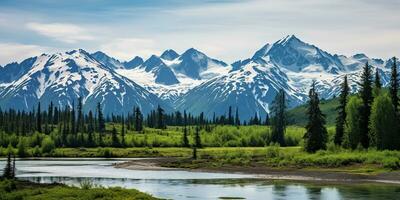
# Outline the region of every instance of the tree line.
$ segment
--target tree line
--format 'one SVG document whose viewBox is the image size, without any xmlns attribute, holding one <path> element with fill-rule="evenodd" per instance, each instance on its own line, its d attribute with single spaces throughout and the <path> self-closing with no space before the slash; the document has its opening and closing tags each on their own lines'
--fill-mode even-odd
<svg viewBox="0 0 400 200">
<path fill-rule="evenodd" d="M 341 86 L 341 92 L 339 98 L 339 104 L 336 109 L 338 113 L 336 120 L 336 131 L 333 140 L 334 144 L 348 148 L 354 149 L 359 148 L 376 148 L 380 150 L 396 150 L 400 149 L 400 138 L 398 134 L 400 130 L 400 126 L 398 123 L 400 120 L 398 91 L 399 93 L 399 82 L 396 62 L 396 58 L 392 58 L 391 76 L 388 91 L 382 89 L 382 82 L 377 68 L 374 76 L 372 72 L 372 66 L 367 63 L 365 64 L 359 84 L 360 88 L 357 94 L 351 95 L 347 76 L 345 76 Z M 309 152 L 315 152 L 322 149 L 326 149 L 326 145 L 328 141 L 325 116 L 321 111 L 319 105 L 320 101 L 316 89 L 316 83 L 313 82 L 309 94 L 309 99 L 306 114 L 308 120 L 306 126 L 306 132 L 304 136 L 304 149 Z M 285 145 L 284 137 L 287 120 L 285 94 L 283 90 L 280 90 L 271 105 L 271 117 L 272 140 L 281 145 Z"/>
<path fill-rule="evenodd" d="M 392 59 L 391 75 L 388 90 L 382 89 L 382 84 L 378 69 L 376 71 L 374 76 L 370 65 L 366 63 L 363 69 L 360 85 L 360 90 L 358 94 L 351 96 L 346 75 L 341 87 L 341 93 L 339 97 L 338 115 L 336 121 L 336 133 L 334 139 L 335 144 L 354 149 L 357 148 L 376 148 L 380 150 L 396 150 L 400 149 L 400 138 L 398 134 L 400 129 L 399 124 L 399 99 L 398 95 L 399 89 L 399 82 L 396 62 L 396 58 Z"/>
</svg>

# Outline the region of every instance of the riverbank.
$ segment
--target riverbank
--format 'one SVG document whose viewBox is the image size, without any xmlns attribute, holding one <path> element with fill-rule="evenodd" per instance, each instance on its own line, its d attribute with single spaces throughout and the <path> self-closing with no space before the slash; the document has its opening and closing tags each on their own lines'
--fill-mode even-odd
<svg viewBox="0 0 400 200">
<path fill-rule="evenodd" d="M 42 184 L 34 183 L 26 181 L 12 180 L 0 180 L 0 199 L 6 199 L 43 200 L 57 199 L 58 200 L 106 200 L 110 199 L 117 200 L 155 200 L 159 199 L 152 196 L 138 191 L 134 189 L 112 188 L 97 187 L 93 187 L 90 183 L 83 184 L 82 188 L 68 186 L 61 184 Z"/>
<path fill-rule="evenodd" d="M 188 148 L 142 148 L 138 147 L 132 148 L 57 148 L 49 153 L 44 153 L 37 157 L 77 158 L 178 158 L 173 162 L 163 163 L 163 166 L 176 168 L 197 169 L 215 169 L 231 167 L 232 168 L 238 167 L 276 169 L 295 169 L 330 172 L 343 172 L 351 174 L 374 175 L 392 172 L 398 172 L 400 169 L 400 151 L 355 150 L 350 150 L 334 147 L 330 147 L 326 150 L 311 154 L 302 151 L 301 147 L 287 147 L 269 146 L 267 147 L 218 147 L 197 149 L 197 155 L 198 159 L 192 161 L 192 149 Z M 27 152 L 34 152 L 31 148 Z M 30 153 L 26 156 L 33 156 Z M 150 166 L 143 166 L 144 169 Z M 12 151 L 17 152 L 17 148 Z"/>
<path fill-rule="evenodd" d="M 156 158 L 154 159 L 138 159 L 116 164 L 115 167 L 133 170 L 182 170 L 182 169 L 190 171 L 199 172 L 233 173 L 248 174 L 254 175 L 254 179 L 283 180 L 319 182 L 360 183 L 374 182 L 377 183 L 400 184 L 400 171 L 387 171 L 379 173 L 359 173 L 353 171 L 356 166 L 354 166 L 336 169 L 334 168 L 292 168 L 288 167 L 284 168 L 273 168 L 254 163 L 251 165 L 226 165 L 215 167 L 204 163 L 207 161 L 175 158 Z"/>
</svg>

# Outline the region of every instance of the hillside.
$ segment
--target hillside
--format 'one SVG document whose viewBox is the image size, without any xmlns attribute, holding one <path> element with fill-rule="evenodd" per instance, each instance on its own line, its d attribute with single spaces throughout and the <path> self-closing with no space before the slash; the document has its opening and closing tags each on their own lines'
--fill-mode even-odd
<svg viewBox="0 0 400 200">
<path fill-rule="evenodd" d="M 334 98 L 334 99 L 325 100 L 321 100 L 320 105 L 320 107 L 322 111 L 326 116 L 326 121 L 328 126 L 334 125 L 335 124 L 335 120 L 337 115 L 336 108 L 338 105 L 338 98 Z M 307 103 L 289 110 L 288 112 L 289 118 L 289 124 L 292 125 L 297 125 L 304 126 L 307 122 L 306 114 L 307 110 Z"/>
</svg>

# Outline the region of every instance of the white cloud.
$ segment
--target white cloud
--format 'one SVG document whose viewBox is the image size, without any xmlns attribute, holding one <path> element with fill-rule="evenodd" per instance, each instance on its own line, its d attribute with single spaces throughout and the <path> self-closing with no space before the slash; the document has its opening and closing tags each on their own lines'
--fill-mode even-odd
<svg viewBox="0 0 400 200">
<path fill-rule="evenodd" d="M 94 40 L 95 39 L 93 35 L 92 35 L 84 28 L 74 24 L 58 23 L 47 23 L 49 24 L 41 23 L 31 22 L 26 24 L 26 27 L 31 30 L 37 32 L 37 33 L 53 39 L 67 43 L 76 43 L 80 41 Z"/>
<path fill-rule="evenodd" d="M 133 57 L 137 55 L 146 58 L 153 54 L 157 54 L 161 52 L 156 48 L 156 42 L 153 40 L 145 38 L 116 38 L 118 39 L 113 39 L 106 43 L 100 45 L 99 50 L 100 50 L 114 57 L 124 60 L 129 60 L 133 58 Z"/>
<path fill-rule="evenodd" d="M 47 52 L 51 50 L 51 48 L 34 45 L 21 44 L 17 43 L 0 43 L 0 52 L 2 52 L 0 55 L 0 63 L 2 66 L 9 63 L 18 61 L 19 62 L 27 58 L 39 55 L 45 52 Z"/>
</svg>

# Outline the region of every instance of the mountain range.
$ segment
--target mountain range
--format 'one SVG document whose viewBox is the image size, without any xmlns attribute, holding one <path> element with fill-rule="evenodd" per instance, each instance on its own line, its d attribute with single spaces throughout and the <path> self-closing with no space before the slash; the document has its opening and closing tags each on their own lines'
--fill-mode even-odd
<svg viewBox="0 0 400 200">
<path fill-rule="evenodd" d="M 383 86 L 388 84 L 390 76 L 390 69 L 393 63 L 391 59 L 381 59 L 371 58 L 362 53 L 351 56 L 332 54 L 313 45 L 302 41 L 294 35 L 289 35 L 271 44 L 267 44 L 254 53 L 252 57 L 229 64 L 217 59 L 210 57 L 192 47 L 181 54 L 169 48 L 160 55 L 152 55 L 147 60 L 135 55 L 131 61 L 120 61 L 100 51 L 93 53 L 80 49 L 62 53 L 40 55 L 26 59 L 19 63 L 15 62 L 0 67 L 0 108 L 5 109 L 11 108 L 23 110 L 32 110 L 39 102 L 45 107 L 51 102 L 61 107 L 75 105 L 79 97 L 83 97 L 84 111 L 93 110 L 99 101 L 102 105 L 103 111 L 107 114 L 114 113 L 118 114 L 131 112 L 134 106 L 139 106 L 145 114 L 160 105 L 168 112 L 176 110 L 185 110 L 194 114 L 202 112 L 208 117 L 225 114 L 231 106 L 239 111 L 241 120 L 248 119 L 256 114 L 260 117 L 264 117 L 270 110 L 270 106 L 278 90 L 282 88 L 288 97 L 288 106 L 292 107 L 306 103 L 308 90 L 312 82 L 316 81 L 317 89 L 321 97 L 327 99 L 337 96 L 340 91 L 340 86 L 344 75 L 348 75 L 352 92 L 357 90 L 362 68 L 367 61 L 380 74 Z"/>
</svg>

